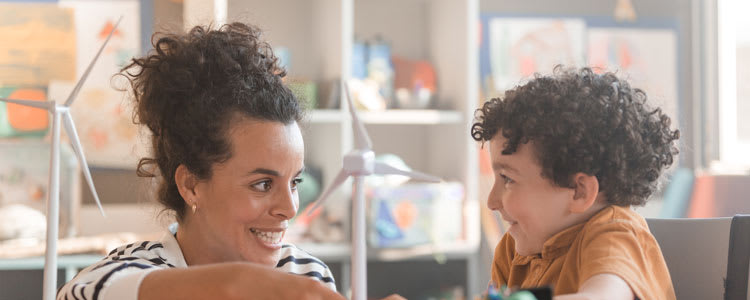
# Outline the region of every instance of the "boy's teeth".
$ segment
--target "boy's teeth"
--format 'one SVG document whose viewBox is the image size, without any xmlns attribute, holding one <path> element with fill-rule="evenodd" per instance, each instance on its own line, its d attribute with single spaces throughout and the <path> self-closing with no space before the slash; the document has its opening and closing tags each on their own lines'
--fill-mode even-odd
<svg viewBox="0 0 750 300">
<path fill-rule="evenodd" d="M 281 239 L 283 235 L 282 232 L 272 232 L 260 231 L 256 229 L 251 229 L 252 234 L 253 233 L 266 243 L 273 244 L 277 244 L 281 242 Z"/>
</svg>

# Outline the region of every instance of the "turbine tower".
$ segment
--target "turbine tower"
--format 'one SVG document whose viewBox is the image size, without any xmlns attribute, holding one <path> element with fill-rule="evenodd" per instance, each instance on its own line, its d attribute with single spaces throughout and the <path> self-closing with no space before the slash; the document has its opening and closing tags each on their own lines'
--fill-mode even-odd
<svg viewBox="0 0 750 300">
<path fill-rule="evenodd" d="M 441 182 L 440 178 L 417 172 L 401 170 L 385 163 L 375 161 L 375 155 L 372 149 L 372 143 L 365 129 L 364 125 L 359 119 L 350 96 L 349 88 L 346 82 L 342 82 L 344 89 L 344 95 L 347 101 L 351 115 L 355 146 L 353 150 L 345 155 L 343 159 L 343 166 L 329 187 L 323 192 L 309 212 L 315 211 L 325 200 L 328 196 L 350 176 L 354 177 L 354 196 L 352 200 L 352 234 L 351 238 L 352 248 L 351 266 L 352 300 L 367 300 L 367 279 L 366 232 L 365 228 L 366 224 L 364 188 L 364 177 L 371 175 L 402 175 L 427 182 Z"/>
<path fill-rule="evenodd" d="M 94 185 L 70 111 L 71 107 L 93 67 L 114 32 L 122 19 L 120 17 L 93 59 L 63 104 L 58 104 L 53 100 L 41 101 L 0 98 L 0 101 L 48 110 L 52 116 L 51 134 L 52 134 L 49 175 L 49 187 L 47 203 L 47 225 L 46 238 L 45 261 L 43 283 L 43 300 L 54 300 L 56 296 L 57 276 L 57 249 L 59 218 L 59 195 L 60 173 L 60 127 L 62 122 L 90 189 L 102 215 L 105 214 Z"/>
</svg>

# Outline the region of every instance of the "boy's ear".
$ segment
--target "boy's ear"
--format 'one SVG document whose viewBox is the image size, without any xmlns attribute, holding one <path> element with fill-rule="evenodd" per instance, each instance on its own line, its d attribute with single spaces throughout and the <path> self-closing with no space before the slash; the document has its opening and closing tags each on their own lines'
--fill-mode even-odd
<svg viewBox="0 0 750 300">
<path fill-rule="evenodd" d="M 575 191 L 570 209 L 572 213 L 583 213 L 594 204 L 597 198 L 599 190 L 599 186 L 598 179 L 594 176 L 579 172 L 573 175 L 573 180 L 575 187 Z"/>
<path fill-rule="evenodd" d="M 193 205 L 197 200 L 197 195 L 195 189 L 198 182 L 197 177 L 191 172 L 188 169 L 185 165 L 181 164 L 177 167 L 174 177 L 179 192 L 183 199 L 187 202 L 188 207 Z"/>
</svg>

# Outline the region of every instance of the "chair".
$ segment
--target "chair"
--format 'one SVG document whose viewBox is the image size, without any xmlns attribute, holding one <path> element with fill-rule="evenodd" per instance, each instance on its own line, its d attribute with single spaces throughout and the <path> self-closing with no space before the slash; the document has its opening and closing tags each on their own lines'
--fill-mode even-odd
<svg viewBox="0 0 750 300">
<path fill-rule="evenodd" d="M 750 265 L 750 215 L 737 215 L 732 217 L 691 219 L 687 218 L 669 219 L 649 218 L 647 222 L 652 233 L 658 242 L 668 267 L 675 291 L 677 299 L 750 299 L 747 292 L 748 280 L 748 269 Z"/>
</svg>

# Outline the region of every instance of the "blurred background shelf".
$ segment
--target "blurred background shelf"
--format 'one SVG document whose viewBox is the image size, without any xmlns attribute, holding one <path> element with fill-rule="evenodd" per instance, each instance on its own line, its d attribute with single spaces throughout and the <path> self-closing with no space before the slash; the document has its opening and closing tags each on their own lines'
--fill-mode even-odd
<svg viewBox="0 0 750 300">
<path fill-rule="evenodd" d="M 479 221 L 478 147 L 469 134 L 470 123 L 479 101 L 478 38 L 476 27 L 479 22 L 479 0 L 438 0 L 426 1 L 374 0 L 289 0 L 275 1 L 253 0 L 228 0 L 227 20 L 253 23 L 263 29 L 270 43 L 286 57 L 289 81 L 315 85 L 314 109 L 310 111 L 303 129 L 306 165 L 320 170 L 322 187 L 328 186 L 340 169 L 342 157 L 354 147 L 348 108 L 340 98 L 343 89 L 334 83 L 340 80 L 361 80 L 360 46 L 369 47 L 367 53 L 372 59 L 375 43 L 387 47 L 390 56 L 409 61 L 427 63 L 434 71 L 434 89 L 428 102 L 419 104 L 401 102 L 383 95 L 386 109 L 360 109 L 360 118 L 365 123 L 376 154 L 392 154 L 402 159 L 411 169 L 441 177 L 447 182 L 458 182 L 463 188 L 460 218 L 461 236 L 458 240 L 434 246 L 424 245 L 405 248 L 368 248 L 368 289 L 370 297 L 382 297 L 395 292 L 418 300 L 429 290 L 459 287 L 465 296 L 477 295 L 485 288 L 489 273 L 479 267 L 481 231 Z M 304 244 L 298 246 L 325 261 L 334 272 L 342 293 L 347 294 L 350 252 L 348 237 L 350 184 L 344 184 L 327 202 L 326 209 L 330 217 L 345 224 L 344 241 Z M 352 95 L 361 93 L 350 84 Z M 393 69 L 398 68 L 393 58 Z M 414 285 L 403 285 L 411 280 Z M 394 78 L 394 99 L 396 82 Z"/>
<path fill-rule="evenodd" d="M 368 260 L 373 261 L 388 261 L 393 262 L 409 260 L 435 260 L 439 261 L 445 259 L 465 259 L 467 256 L 476 254 L 478 250 L 479 245 L 460 241 L 455 243 L 450 243 L 431 245 L 423 245 L 401 248 L 376 248 L 368 247 Z M 339 243 L 300 243 L 295 245 L 300 248 L 326 262 L 337 262 L 348 263 L 351 256 L 351 248 L 349 244 Z"/>
<path fill-rule="evenodd" d="M 363 111 L 359 112 L 359 116 L 364 123 L 368 124 L 414 125 L 464 124 L 465 119 L 460 111 L 448 110 L 422 109 L 392 109 L 383 111 Z M 311 112 L 309 119 L 311 123 L 339 123 L 343 122 L 344 118 L 349 118 L 348 113 L 344 113 L 339 110 L 329 109 L 316 109 Z"/>
</svg>

